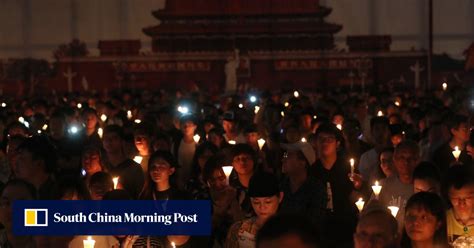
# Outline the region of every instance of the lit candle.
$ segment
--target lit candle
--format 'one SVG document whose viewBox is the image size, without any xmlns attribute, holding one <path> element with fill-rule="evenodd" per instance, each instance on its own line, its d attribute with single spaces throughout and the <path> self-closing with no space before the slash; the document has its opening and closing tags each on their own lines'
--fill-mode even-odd
<svg viewBox="0 0 474 248">
<path fill-rule="evenodd" d="M 47 130 L 48 126 L 49 125 L 45 124 L 42 126 L 42 128 L 44 131 Z"/>
<path fill-rule="evenodd" d="M 103 129 L 102 128 L 98 128 L 97 132 L 100 138 L 104 137 L 103 136 Z"/>
<path fill-rule="evenodd" d="M 18 119 L 19 122 L 23 124 L 25 121 L 24 117 L 20 116 Z"/>
<path fill-rule="evenodd" d="M 386 208 L 388 208 L 393 216 L 394 217 L 396 218 L 397 214 L 399 210 L 399 207 L 395 206 L 389 206 Z"/>
<path fill-rule="evenodd" d="M 242 109 L 243 108 L 243 104 L 239 104 L 238 107 Z"/>
<path fill-rule="evenodd" d="M 304 136 L 301 140 L 301 142 L 306 143 L 307 141 L 305 137 Z"/>
<path fill-rule="evenodd" d="M 446 82 L 445 81 L 442 85 L 443 91 L 446 91 L 448 86 Z"/>
<path fill-rule="evenodd" d="M 193 140 L 196 142 L 194 143 L 198 143 L 199 142 L 201 137 L 197 134 L 196 133 L 193 137 Z"/>
<path fill-rule="evenodd" d="M 351 178 L 353 177 L 354 173 L 355 160 L 352 158 L 350 160 Z"/>
<path fill-rule="evenodd" d="M 283 118 L 285 115 L 284 111 L 280 111 L 282 112 L 280 113 Z"/>
<path fill-rule="evenodd" d="M 337 124 L 336 127 L 340 130 L 342 130 L 342 125 L 341 124 Z"/>
<path fill-rule="evenodd" d="M 140 124 L 141 122 L 141 120 L 139 119 L 135 119 L 134 121 L 136 124 Z"/>
<path fill-rule="evenodd" d="M 399 101 L 395 101 L 395 103 L 393 103 L 397 106 L 400 106 L 400 102 Z"/>
<path fill-rule="evenodd" d="M 379 195 L 381 191 L 382 187 L 383 186 L 379 185 L 379 183 L 376 179 L 375 183 L 376 184 L 372 186 L 372 188 L 376 198 L 378 198 Z"/>
<path fill-rule="evenodd" d="M 133 115 L 132 116 L 132 112 L 133 111 L 129 110 L 127 112 L 127 117 L 128 119 L 132 119 Z"/>
<path fill-rule="evenodd" d="M 257 140 L 258 144 L 260 150 L 262 150 L 263 147 L 266 141 L 262 138 L 261 138 Z"/>
<path fill-rule="evenodd" d="M 83 240 L 83 244 L 84 248 L 94 248 L 95 244 L 96 241 L 91 238 L 93 237 L 89 236 L 88 236 L 86 240 Z"/>
<path fill-rule="evenodd" d="M 232 145 L 236 145 L 236 141 L 234 140 L 229 140 L 228 143 Z"/>
<path fill-rule="evenodd" d="M 383 113 L 380 109 L 377 113 L 377 116 L 381 117 L 382 115 L 383 117 Z"/>
<path fill-rule="evenodd" d="M 8 105 L 4 102 L 2 102 L 1 106 L 4 108 Z"/>
<path fill-rule="evenodd" d="M 461 151 L 458 146 L 455 146 L 453 151 L 452 152 L 452 153 L 456 160 L 456 162 L 458 162 Z"/>
<path fill-rule="evenodd" d="M 133 160 L 137 163 L 140 164 L 141 164 L 141 163 L 143 159 L 143 157 L 141 156 L 137 156 L 139 155 L 135 156 Z"/>
<path fill-rule="evenodd" d="M 78 103 L 77 106 L 78 109 L 81 109 L 82 108 L 82 104 L 80 103 Z"/>
<path fill-rule="evenodd" d="M 227 184 L 229 184 L 229 178 L 231 173 L 233 169 L 233 167 L 231 166 L 224 166 L 222 167 L 225 175 L 226 176 Z"/>
<path fill-rule="evenodd" d="M 317 115 L 315 115 L 314 114 L 313 119 L 317 119 Z"/>
<path fill-rule="evenodd" d="M 260 108 L 259 106 L 255 106 L 255 108 L 254 113 L 257 114 L 259 112 Z"/>
<path fill-rule="evenodd" d="M 108 117 L 104 114 L 103 113 L 100 117 L 100 119 L 103 121 L 101 122 L 105 122 L 106 121 Z"/>
<path fill-rule="evenodd" d="M 289 105 L 289 102 L 285 102 L 284 105 L 286 107 L 290 106 Z"/>
<path fill-rule="evenodd" d="M 299 92 L 298 91 L 294 91 L 294 93 L 293 94 L 295 98 L 298 98 L 299 96 Z"/>
<path fill-rule="evenodd" d="M 357 202 L 355 202 L 356 205 L 360 213 L 362 211 L 365 203 L 363 199 L 361 198 L 359 198 Z"/>
<path fill-rule="evenodd" d="M 171 244 L 172 248 L 176 248 L 176 246 L 175 242 L 171 242 Z"/>
<path fill-rule="evenodd" d="M 115 177 L 113 178 L 114 190 L 117 189 L 119 177 Z"/>
</svg>

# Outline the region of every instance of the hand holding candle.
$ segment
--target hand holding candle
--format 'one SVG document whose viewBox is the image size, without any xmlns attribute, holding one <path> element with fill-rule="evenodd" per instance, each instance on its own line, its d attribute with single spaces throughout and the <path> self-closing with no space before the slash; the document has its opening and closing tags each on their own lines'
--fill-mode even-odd
<svg viewBox="0 0 474 248">
<path fill-rule="evenodd" d="M 83 244 L 84 248 L 94 248 L 95 244 L 96 241 L 91 238 L 93 237 L 89 236 L 88 236 L 86 240 L 83 240 Z"/>
<path fill-rule="evenodd" d="M 363 210 L 365 202 L 364 201 L 362 198 L 359 198 L 357 202 L 355 203 L 360 213 L 362 210 Z"/>
<path fill-rule="evenodd" d="M 351 174 L 350 173 L 351 181 L 354 175 L 354 171 L 355 167 L 354 168 L 355 164 L 355 161 L 352 157 L 350 160 L 350 166 L 351 166 L 350 170 Z"/>
<path fill-rule="evenodd" d="M 453 151 L 452 152 L 452 153 L 456 160 L 457 163 L 459 160 L 460 155 L 461 151 L 458 146 L 455 146 Z"/>
<path fill-rule="evenodd" d="M 381 191 L 382 187 L 381 184 L 380 186 L 378 181 L 375 181 L 375 185 L 372 186 L 373 191 L 376 198 L 377 200 L 378 198 L 378 197 Z"/>
<path fill-rule="evenodd" d="M 102 128 L 98 128 L 97 132 L 100 138 L 104 137 L 103 136 L 103 129 Z"/>
</svg>

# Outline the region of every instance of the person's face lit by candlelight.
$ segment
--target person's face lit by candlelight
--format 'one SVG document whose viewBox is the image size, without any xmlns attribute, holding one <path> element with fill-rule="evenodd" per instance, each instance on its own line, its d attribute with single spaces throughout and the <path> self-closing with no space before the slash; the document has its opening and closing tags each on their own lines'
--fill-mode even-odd
<svg viewBox="0 0 474 248">
<path fill-rule="evenodd" d="M 234 122 L 226 120 L 223 120 L 222 124 L 223 130 L 224 128 L 225 133 L 233 133 L 235 127 Z"/>
<path fill-rule="evenodd" d="M 232 165 L 238 174 L 247 175 L 249 175 L 253 173 L 254 167 L 254 162 L 252 156 L 249 154 L 242 153 L 235 156 L 232 161 Z"/>
<path fill-rule="evenodd" d="M 418 163 L 419 156 L 415 150 L 407 147 L 400 149 L 396 149 L 393 156 L 393 162 L 399 177 L 402 182 L 407 183 L 411 183 L 412 181 L 413 172 L 416 167 Z"/>
<path fill-rule="evenodd" d="M 386 177 L 389 177 L 394 174 L 393 159 L 393 152 L 391 151 L 385 151 L 380 154 L 380 167 L 382 171 Z"/>
<path fill-rule="evenodd" d="M 456 217 L 462 220 L 468 220 L 474 216 L 474 183 L 470 183 L 460 188 L 456 188 L 452 186 L 449 189 L 448 193 L 450 202 L 451 202 Z"/>
<path fill-rule="evenodd" d="M 439 191 L 439 189 L 435 182 L 433 180 L 427 179 L 415 178 L 414 181 L 414 192 L 416 193 L 421 192 L 425 192 L 438 193 Z"/>
<path fill-rule="evenodd" d="M 258 218 L 265 220 L 276 214 L 279 204 L 282 200 L 282 196 L 278 195 L 274 195 L 276 196 L 266 197 L 251 197 L 251 203 L 254 210 Z"/>
<path fill-rule="evenodd" d="M 138 134 L 134 136 L 134 140 L 135 146 L 139 153 L 139 154 L 143 155 L 147 155 L 151 152 L 149 151 L 150 143 L 150 139 L 149 137 L 145 135 L 140 135 Z"/>
<path fill-rule="evenodd" d="M 217 168 L 219 169 L 214 170 L 211 176 L 208 180 L 209 185 L 211 189 L 217 192 L 220 192 L 224 190 L 227 186 L 226 176 L 222 168 Z"/>
<path fill-rule="evenodd" d="M 415 206 L 406 210 L 405 219 L 405 229 L 408 236 L 412 241 L 420 242 L 430 240 L 432 240 L 434 236 L 437 229 L 441 226 L 441 222 L 430 212 L 424 208 L 419 206 Z"/>
<path fill-rule="evenodd" d="M 153 182 L 158 183 L 165 182 L 169 182 L 169 177 L 175 172 L 175 168 L 171 167 L 169 163 L 165 160 L 161 158 L 158 158 L 153 161 L 150 161 L 151 163 L 149 170 L 150 175 Z"/>
<path fill-rule="evenodd" d="M 180 127 L 183 134 L 183 135 L 191 137 L 192 136 L 194 136 L 196 128 L 197 128 L 196 124 L 192 121 L 186 121 L 183 123 L 181 123 Z"/>
<path fill-rule="evenodd" d="M 98 122 L 98 118 L 96 114 L 89 112 L 90 113 L 85 113 L 83 117 L 83 122 L 85 125 L 86 129 L 90 130 L 94 130 L 95 129 Z"/>
<path fill-rule="evenodd" d="M 102 171 L 102 167 L 101 165 L 99 151 L 97 150 L 88 150 L 83 153 L 82 158 L 82 166 L 85 171 L 86 171 L 86 175 L 92 175 L 97 172 Z"/>
</svg>

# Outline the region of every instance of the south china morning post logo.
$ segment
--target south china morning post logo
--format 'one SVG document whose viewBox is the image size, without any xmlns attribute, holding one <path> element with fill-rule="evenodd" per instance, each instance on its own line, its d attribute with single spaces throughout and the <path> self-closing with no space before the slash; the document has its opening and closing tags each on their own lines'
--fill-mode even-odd
<svg viewBox="0 0 474 248">
<path fill-rule="evenodd" d="M 24 209 L 24 226 L 27 227 L 47 227 L 48 225 L 48 209 Z"/>
<path fill-rule="evenodd" d="M 57 236 L 66 235 L 154 235 L 158 236 L 173 235 L 208 236 L 211 231 L 211 207 L 209 201 L 138 201 L 14 201 L 13 206 L 13 231 L 15 235 L 53 235 Z"/>
</svg>

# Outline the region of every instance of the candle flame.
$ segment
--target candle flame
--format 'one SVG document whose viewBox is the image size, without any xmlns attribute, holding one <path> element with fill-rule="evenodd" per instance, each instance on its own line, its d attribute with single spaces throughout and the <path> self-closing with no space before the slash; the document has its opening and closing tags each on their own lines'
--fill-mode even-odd
<svg viewBox="0 0 474 248">
<path fill-rule="evenodd" d="M 117 189 L 119 177 L 115 177 L 113 178 L 114 190 Z"/>
<path fill-rule="evenodd" d="M 200 136 L 197 134 L 196 133 L 193 137 L 193 140 L 196 142 L 194 143 L 198 143 L 200 140 Z"/>
</svg>

